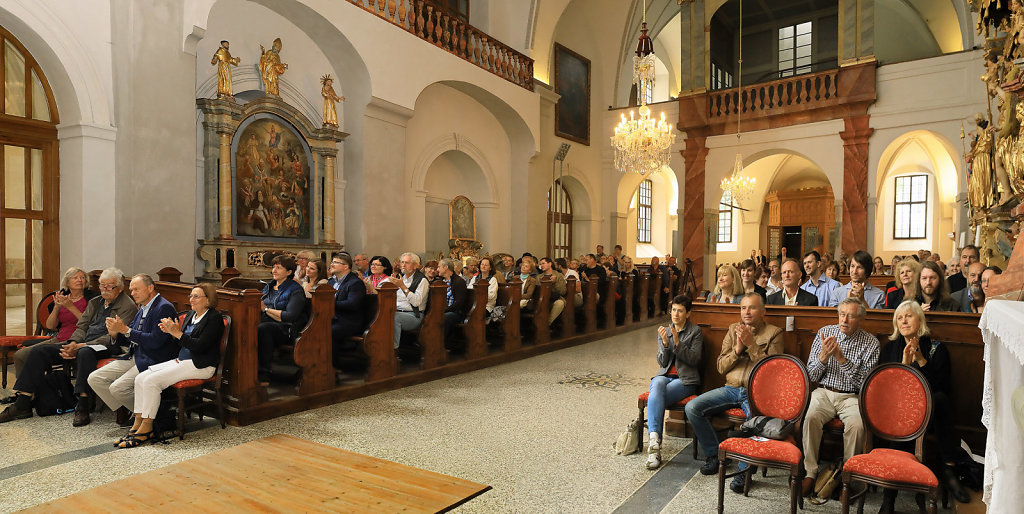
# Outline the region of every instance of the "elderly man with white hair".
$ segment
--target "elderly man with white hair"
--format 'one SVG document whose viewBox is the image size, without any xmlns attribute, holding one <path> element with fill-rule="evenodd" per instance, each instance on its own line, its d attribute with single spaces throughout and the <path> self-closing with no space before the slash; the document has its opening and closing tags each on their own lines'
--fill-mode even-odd
<svg viewBox="0 0 1024 514">
<path fill-rule="evenodd" d="M 401 278 L 391 277 L 387 279 L 398 287 L 397 296 L 397 310 L 394 320 L 394 349 L 399 348 L 402 332 L 415 330 L 421 326 L 426 309 L 429 292 L 429 282 L 423 273 L 419 271 L 420 263 L 420 258 L 416 253 L 406 252 L 401 255 L 399 263 Z"/>
</svg>

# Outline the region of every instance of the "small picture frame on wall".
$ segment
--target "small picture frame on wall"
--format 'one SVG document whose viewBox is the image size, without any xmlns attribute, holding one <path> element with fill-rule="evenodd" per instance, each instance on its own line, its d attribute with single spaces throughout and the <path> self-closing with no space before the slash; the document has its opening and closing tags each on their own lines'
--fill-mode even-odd
<svg viewBox="0 0 1024 514">
<path fill-rule="evenodd" d="M 589 146 L 590 140 L 591 64 L 590 60 L 556 42 L 554 46 L 555 53 L 554 68 L 554 90 L 560 97 L 555 107 L 555 135 L 576 142 Z"/>
</svg>

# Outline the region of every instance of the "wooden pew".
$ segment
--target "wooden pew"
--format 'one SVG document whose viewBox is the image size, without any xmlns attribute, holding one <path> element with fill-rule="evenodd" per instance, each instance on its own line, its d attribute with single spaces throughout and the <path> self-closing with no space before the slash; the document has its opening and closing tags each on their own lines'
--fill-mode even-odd
<svg viewBox="0 0 1024 514">
<path fill-rule="evenodd" d="M 366 378 L 367 382 L 381 380 L 397 375 L 399 363 L 394 350 L 394 319 L 397 308 L 397 286 L 389 281 L 384 281 L 377 289 L 377 304 L 376 315 L 364 333 L 362 341 L 362 347 L 369 360 Z"/>
<path fill-rule="evenodd" d="M 332 359 L 333 353 L 331 323 L 334 316 L 334 288 L 328 285 L 322 284 L 314 288 L 311 302 L 310 319 L 295 342 L 293 350 L 293 361 L 302 369 L 298 389 L 300 397 L 333 388 L 335 380 Z"/>
<path fill-rule="evenodd" d="M 952 364 L 951 383 L 950 389 L 956 427 L 974 450 L 984 446 L 985 430 L 980 421 L 984 371 L 983 351 L 985 347 L 977 325 L 981 315 L 969 313 L 926 312 L 926 318 L 933 337 L 944 344 L 949 351 Z M 690 321 L 701 326 L 705 337 L 705 350 L 701 374 L 704 391 L 724 385 L 724 377 L 717 372 L 717 358 L 721 350 L 721 343 L 730 324 L 739 321 L 739 305 L 698 303 L 694 302 Z M 765 321 L 785 329 L 787 316 L 793 316 L 796 331 L 784 332 L 785 351 L 806 362 L 817 330 L 823 326 L 838 323 L 837 308 L 823 307 L 801 307 L 767 306 Z M 860 328 L 874 335 L 882 334 L 887 343 L 887 337 L 893 331 L 891 310 L 868 310 Z"/>
<path fill-rule="evenodd" d="M 597 320 L 596 318 L 598 279 L 596 275 L 592 275 L 589 280 L 582 282 L 583 290 L 583 315 L 584 319 L 583 328 L 580 333 L 594 333 L 597 329 Z"/>
<path fill-rule="evenodd" d="M 644 271 L 640 271 L 638 287 L 638 300 L 637 304 L 638 308 L 637 315 L 637 322 L 642 323 L 647 321 L 649 317 L 648 304 L 649 300 L 651 280 L 649 275 Z"/>
<path fill-rule="evenodd" d="M 506 305 L 505 319 L 501 322 L 501 331 L 503 338 L 503 347 L 505 352 L 511 352 L 519 349 L 523 343 L 520 332 L 521 314 L 520 300 L 522 296 L 522 282 L 517 276 L 511 281 L 504 284 L 499 284 L 498 289 L 497 305 Z"/>
<path fill-rule="evenodd" d="M 471 292 L 473 299 L 473 304 L 467 316 L 466 322 L 462 325 L 463 331 L 466 341 L 466 357 L 471 360 L 481 358 L 488 354 L 488 350 L 486 338 L 486 326 L 488 313 L 486 309 L 487 299 L 488 283 L 484 281 L 478 281 Z"/>
<path fill-rule="evenodd" d="M 422 324 L 418 332 L 418 338 L 422 351 L 421 369 L 430 369 L 444 365 L 447 359 L 444 337 L 444 312 L 447 306 L 447 285 L 441 280 L 430 285 L 428 305 Z"/>
<path fill-rule="evenodd" d="M 624 308 L 624 320 L 623 325 L 628 326 L 634 323 L 633 316 L 633 303 L 635 296 L 633 274 L 627 274 L 623 279 L 623 284 L 622 288 L 623 292 Z"/>
<path fill-rule="evenodd" d="M 603 328 L 607 329 L 616 327 L 616 297 L 619 280 L 615 275 L 607 277 L 605 291 L 603 295 L 603 302 L 601 305 L 603 309 L 605 321 Z"/>
<path fill-rule="evenodd" d="M 561 324 L 561 329 L 560 338 L 568 338 L 576 335 L 576 294 L 579 284 L 575 277 L 566 277 L 566 288 L 565 303 L 561 316 L 560 314 Z"/>
<path fill-rule="evenodd" d="M 533 328 L 534 344 L 543 344 L 549 342 L 550 338 L 550 328 L 548 324 L 548 318 L 550 317 L 551 303 L 551 289 L 553 285 L 553 281 L 547 277 L 541 277 L 540 281 L 534 291 L 531 310 L 523 311 L 520 314 L 525 323 L 532 324 Z"/>
</svg>

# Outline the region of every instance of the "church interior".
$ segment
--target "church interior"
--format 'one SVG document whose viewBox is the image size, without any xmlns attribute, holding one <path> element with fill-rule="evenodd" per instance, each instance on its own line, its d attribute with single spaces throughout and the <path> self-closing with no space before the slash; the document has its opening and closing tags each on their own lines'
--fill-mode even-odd
<svg viewBox="0 0 1024 514">
<path fill-rule="evenodd" d="M 306 511 L 617 512 L 846 512 L 846 503 L 881 512 L 1015 512 L 1024 502 L 1018 479 L 1024 471 L 1024 143 L 1024 5 L 1018 0 L 6 0 L 0 3 L 0 359 L 2 371 L 0 511 L 109 511 L 127 508 Z M 764 438 L 745 422 L 756 414 L 783 421 L 792 435 Z M 741 394 L 712 407 L 709 394 Z M 60 405 L 43 412 L 44 390 Z M 894 408 L 918 421 L 888 419 Z M 829 483 L 825 461 L 841 466 Z"/>
</svg>

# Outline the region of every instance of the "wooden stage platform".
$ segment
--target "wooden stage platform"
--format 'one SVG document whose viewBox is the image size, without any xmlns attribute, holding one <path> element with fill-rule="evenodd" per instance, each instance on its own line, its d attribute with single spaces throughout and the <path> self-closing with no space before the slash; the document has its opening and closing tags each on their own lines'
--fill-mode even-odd
<svg viewBox="0 0 1024 514">
<path fill-rule="evenodd" d="M 316 443 L 289 435 L 278 434 L 104 485 L 34 507 L 25 512 L 141 512 L 147 510 L 163 512 L 445 512 L 489 490 L 488 486 Z"/>
</svg>

